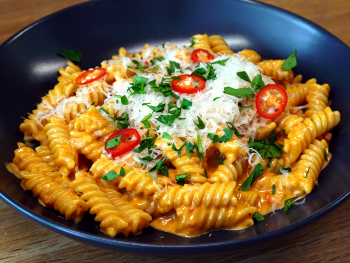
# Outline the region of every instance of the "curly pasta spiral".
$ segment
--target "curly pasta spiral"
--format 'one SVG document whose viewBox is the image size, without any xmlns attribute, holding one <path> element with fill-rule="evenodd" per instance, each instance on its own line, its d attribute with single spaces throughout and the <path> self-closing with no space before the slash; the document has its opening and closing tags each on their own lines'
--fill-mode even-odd
<svg viewBox="0 0 350 263">
<path fill-rule="evenodd" d="M 325 109 L 328 105 L 328 99 L 330 90 L 330 86 L 327 84 L 320 85 L 316 83 L 312 83 L 314 84 L 311 84 L 306 99 L 308 103 L 307 105 L 307 109 L 308 109 L 305 113 L 305 117 L 310 117 L 314 114 L 321 110 Z"/>
<path fill-rule="evenodd" d="M 75 195 L 73 191 L 61 185 L 57 182 L 50 176 L 46 175 L 43 173 L 31 173 L 26 171 L 22 171 L 20 175 L 24 178 L 21 184 L 24 189 L 32 191 L 34 196 L 35 196 L 39 199 L 40 203 L 48 207 L 53 207 L 57 211 L 64 215 L 67 220 L 72 220 L 76 223 L 80 222 L 84 216 L 84 212 L 88 210 L 88 207 L 86 203 L 76 195 Z"/>
<path fill-rule="evenodd" d="M 310 118 L 306 118 L 303 122 L 296 125 L 288 135 L 288 138 L 284 139 L 284 147 L 283 149 L 291 163 L 295 161 L 299 157 L 300 153 L 304 151 L 313 140 L 328 131 L 332 129 L 339 123 L 340 119 L 340 114 L 337 110 L 333 112 L 328 106 L 323 111 L 319 111 Z"/>
<path fill-rule="evenodd" d="M 116 185 L 120 189 L 126 188 L 127 191 L 133 191 L 136 193 L 142 193 L 146 195 L 151 195 L 163 188 L 161 184 L 156 183 L 151 175 L 145 171 L 140 169 L 135 169 L 130 167 L 124 166 L 126 173 L 125 177 L 117 177 L 109 183 Z M 99 178 L 105 174 L 113 170 L 118 173 L 120 173 L 120 168 L 123 166 L 114 162 L 110 159 L 105 157 L 102 157 L 96 161 L 89 170 L 94 174 L 94 178 Z"/>
<path fill-rule="evenodd" d="M 241 158 L 232 163 L 228 160 L 224 160 L 223 164 L 218 167 L 213 173 L 209 175 L 209 177 L 208 181 L 211 183 L 219 182 L 219 183 L 235 181 L 242 175 L 246 167 L 246 160 L 245 160 Z"/>
<path fill-rule="evenodd" d="M 60 166 L 60 172 L 65 178 L 71 172 L 78 163 L 78 155 L 76 149 L 71 145 L 69 131 L 65 121 L 58 117 L 52 117 L 52 115 L 49 119 L 49 123 L 45 125 L 44 130 L 48 138 L 50 144 L 49 146 L 54 156 L 56 165 Z"/>
<path fill-rule="evenodd" d="M 57 167 L 55 163 L 55 160 L 52 153 L 50 148 L 49 147 L 45 145 L 42 145 L 37 147 L 36 146 L 35 150 L 39 157 L 41 157 L 43 161 L 47 163 L 52 167 Z"/>
<path fill-rule="evenodd" d="M 206 207 L 225 207 L 230 205 L 235 206 L 237 201 L 234 191 L 236 184 L 235 182 L 223 183 L 216 183 L 212 184 L 208 183 L 201 184 L 193 184 L 195 185 L 186 184 L 182 186 L 177 185 L 169 187 L 165 192 L 159 192 L 154 195 L 155 200 L 157 200 L 159 204 L 159 211 L 164 214 L 174 208 L 178 208 L 182 206 L 193 206 L 197 207 L 201 206 Z"/>
<path fill-rule="evenodd" d="M 138 209 L 133 206 L 128 202 L 116 191 L 112 189 L 105 189 L 104 192 L 113 203 L 121 214 L 128 224 L 128 227 L 121 232 L 126 236 L 128 236 L 130 232 L 134 235 L 140 234 L 142 229 L 147 227 L 152 218 L 149 214 L 140 209 Z"/>
<path fill-rule="evenodd" d="M 294 77 L 293 73 L 291 70 L 287 71 L 283 70 L 282 65 L 284 62 L 284 60 L 267 60 L 259 62 L 256 64 L 262 69 L 263 73 L 264 74 L 268 76 L 274 78 L 272 79 L 276 81 L 281 80 L 286 80 L 293 79 Z"/>
<path fill-rule="evenodd" d="M 213 52 L 222 55 L 224 54 L 231 55 L 235 53 L 227 46 L 227 44 L 221 36 L 217 35 L 213 35 L 209 37 L 209 43 L 211 48 Z"/>
<path fill-rule="evenodd" d="M 156 216 L 160 214 L 159 207 L 159 203 L 151 196 L 145 196 L 141 194 L 131 193 L 124 193 L 122 196 L 128 203 L 138 209 L 142 210 L 147 213 L 153 216 Z M 117 193 L 116 190 L 115 193 Z"/>
<path fill-rule="evenodd" d="M 257 199 L 258 195 L 258 193 L 256 191 L 252 190 L 250 191 L 238 191 L 237 194 L 238 203 L 243 204 L 250 206 L 255 206 L 255 203 Z"/>
<path fill-rule="evenodd" d="M 167 146 L 167 140 L 162 138 L 158 138 L 155 142 L 157 149 L 162 149 L 162 155 L 168 159 L 175 167 L 178 174 L 187 174 L 191 175 L 191 178 L 187 178 L 188 182 L 195 183 L 204 183 L 208 181 L 205 175 L 204 170 L 201 165 L 201 161 L 197 154 L 191 154 L 191 160 L 186 153 L 185 147 L 183 148 L 181 154 L 181 158 L 177 152 L 172 149 L 172 146 Z M 177 148 L 180 148 L 182 144 L 181 140 L 177 139 L 177 143 L 175 143 Z"/>
<path fill-rule="evenodd" d="M 283 113 L 275 119 L 274 120 L 276 124 L 276 130 L 275 128 L 276 133 L 280 133 L 280 132 L 284 131 L 284 134 L 287 135 L 290 133 L 295 126 L 304 121 L 304 118 L 303 118 L 299 116 L 286 113 Z"/>
<path fill-rule="evenodd" d="M 324 150 L 327 154 L 327 158 L 329 161 L 331 156 L 328 150 L 328 143 L 324 140 L 320 141 L 315 139 L 312 144 L 310 144 L 308 148 L 304 151 L 292 172 L 298 179 L 300 187 L 304 190 L 307 194 L 311 192 L 313 188 L 317 181 L 319 174 L 321 170 L 324 166 L 326 161 L 325 162 L 325 157 Z"/>
<path fill-rule="evenodd" d="M 81 197 L 87 204 L 90 209 L 88 213 L 96 215 L 95 220 L 96 221 L 100 222 L 100 228 L 104 230 L 109 236 L 114 237 L 128 227 L 128 223 L 126 221 L 122 216 L 120 211 L 100 188 L 96 183 L 96 181 L 87 173 L 83 172 L 79 172 L 75 174 L 76 179 L 69 184 L 68 186 L 76 192 L 81 193 Z"/>
<path fill-rule="evenodd" d="M 192 37 L 194 42 L 194 45 L 192 47 L 195 49 L 205 49 L 211 51 L 210 45 L 209 43 L 209 39 L 207 34 L 202 34 L 204 35 L 197 34 Z"/>
<path fill-rule="evenodd" d="M 289 86 L 286 90 L 286 92 L 288 95 L 288 106 L 289 108 L 301 105 L 305 103 L 308 92 L 311 84 L 316 83 L 316 79 L 310 79 L 310 80 L 305 83 L 306 84 L 301 83 Z"/>
<path fill-rule="evenodd" d="M 261 61 L 261 57 L 256 51 L 252 50 L 245 49 L 240 52 L 239 53 L 240 56 L 255 64 Z"/>
</svg>

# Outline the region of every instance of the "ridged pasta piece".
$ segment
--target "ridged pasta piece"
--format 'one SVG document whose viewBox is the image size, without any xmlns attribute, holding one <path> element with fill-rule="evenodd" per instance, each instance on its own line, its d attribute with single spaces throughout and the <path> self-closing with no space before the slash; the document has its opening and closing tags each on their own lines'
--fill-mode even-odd
<svg viewBox="0 0 350 263">
<path fill-rule="evenodd" d="M 306 99 L 308 103 L 307 104 L 307 110 L 305 113 L 305 117 L 310 117 L 314 114 L 321 110 L 324 110 L 328 105 L 328 99 L 330 90 L 330 86 L 327 84 L 320 85 L 316 83 L 312 83 L 314 84 L 311 84 Z"/>
<path fill-rule="evenodd" d="M 53 177 L 57 177 L 59 174 L 55 168 L 50 166 L 50 165 L 43 160 L 32 148 L 26 146 L 22 143 L 18 143 L 19 148 L 15 150 L 15 156 L 13 160 L 13 165 L 15 165 L 19 171 L 26 171 L 30 172 L 35 170 L 37 172 L 48 173 L 52 173 Z"/>
<path fill-rule="evenodd" d="M 49 146 L 52 152 L 55 159 L 55 164 L 60 166 L 60 172 L 64 177 L 68 176 L 70 172 L 72 172 L 75 167 L 78 163 L 78 155 L 76 150 L 71 144 L 69 132 L 68 128 L 64 120 L 58 117 L 52 117 L 52 115 L 49 119 L 49 123 L 45 125 L 44 130 L 48 138 L 50 144 Z"/>
<path fill-rule="evenodd" d="M 337 110 L 333 112 L 328 106 L 323 111 L 319 111 L 310 118 L 306 118 L 303 122 L 296 125 L 288 135 L 288 138 L 284 139 L 284 147 L 283 149 L 287 157 L 291 163 L 295 161 L 300 155 L 308 146 L 312 142 L 318 137 L 328 131 L 332 129 L 339 123 L 340 119 L 340 114 Z"/>
<path fill-rule="evenodd" d="M 238 158 L 237 160 L 232 163 L 228 160 L 224 160 L 223 165 L 219 165 L 217 169 L 212 173 L 209 176 L 208 181 L 211 183 L 219 182 L 219 183 L 235 181 L 241 176 L 246 168 L 246 160 L 242 158 Z"/>
<path fill-rule="evenodd" d="M 176 214 L 178 218 L 178 225 L 177 223 L 176 233 L 182 236 L 195 236 L 212 230 L 219 229 L 234 229 L 236 230 L 246 228 L 253 225 L 252 215 L 257 211 L 257 208 L 251 206 L 238 208 L 231 206 L 226 207 L 214 208 L 202 208 L 183 207 L 176 209 Z"/>
<path fill-rule="evenodd" d="M 294 78 L 294 74 L 293 74 L 292 70 L 287 71 L 283 70 L 282 66 L 285 60 L 266 60 L 264 61 L 258 62 L 257 65 L 258 66 L 262 69 L 263 73 L 264 74 L 268 76 L 274 78 L 272 79 L 276 81 L 283 80 L 289 80 Z"/>
<path fill-rule="evenodd" d="M 167 139 L 159 138 L 154 142 L 158 149 L 161 149 L 163 157 L 167 157 L 168 159 L 176 169 L 177 174 L 186 174 L 191 175 L 191 178 L 187 178 L 187 181 L 193 183 L 204 183 L 208 181 L 204 173 L 204 169 L 201 165 L 202 163 L 200 159 L 197 154 L 191 152 L 191 160 L 187 155 L 185 147 L 181 150 L 181 158 L 178 154 L 178 152 L 174 151 L 171 146 L 167 146 Z M 173 139 L 177 141 L 175 145 L 177 149 L 181 147 L 183 143 L 178 139 Z"/>
<path fill-rule="evenodd" d="M 324 140 L 320 141 L 315 139 L 303 153 L 300 157 L 299 162 L 298 160 L 295 167 L 291 172 L 298 178 L 299 186 L 308 194 L 311 192 L 316 183 L 321 170 L 327 163 L 325 160 L 325 152 L 327 153 L 327 157 L 328 161 L 331 159 L 331 155 L 328 150 L 328 143 Z"/>
<path fill-rule="evenodd" d="M 24 135 L 24 140 L 26 141 L 30 141 L 35 140 L 35 136 L 38 132 L 42 131 L 42 126 L 37 123 L 36 121 L 28 119 L 26 119 L 20 124 L 19 128 L 20 130 Z"/>
<path fill-rule="evenodd" d="M 275 128 L 276 133 L 280 133 L 282 132 L 286 135 L 288 135 L 292 130 L 295 126 L 304 121 L 304 118 L 301 117 L 296 115 L 285 113 L 283 113 L 275 119 L 274 120 L 275 124 L 276 122 L 276 130 Z"/>
<path fill-rule="evenodd" d="M 199 207 L 200 206 L 208 208 L 211 207 L 225 207 L 230 205 L 235 206 L 237 201 L 234 191 L 236 184 L 235 182 L 223 183 L 216 183 L 212 184 L 208 183 L 201 184 L 196 184 L 192 185 L 190 184 L 186 184 L 183 186 L 177 185 L 168 187 L 166 191 L 158 192 L 154 195 L 155 200 L 159 203 L 159 211 L 164 214 L 174 208 L 178 208 L 184 206 L 188 207 L 189 206 Z"/>
<path fill-rule="evenodd" d="M 256 191 L 252 190 L 248 191 L 238 191 L 237 194 L 237 199 L 239 204 L 243 204 L 249 206 L 255 206 L 255 203 L 257 199 L 258 195 L 258 193 Z"/>
<path fill-rule="evenodd" d="M 192 47 L 195 49 L 205 49 L 209 51 L 211 51 L 211 48 L 209 43 L 209 39 L 207 34 L 203 34 L 203 35 L 198 34 L 193 36 L 194 45 Z"/>
<path fill-rule="evenodd" d="M 126 192 L 122 195 L 124 199 L 124 200 L 128 201 L 128 203 L 138 209 L 140 209 L 149 214 L 152 216 L 156 216 L 160 214 L 159 207 L 159 203 L 151 196 L 144 196 L 143 194 L 139 194 Z M 116 191 L 114 191 L 114 193 L 119 193 Z"/>
<path fill-rule="evenodd" d="M 105 157 L 102 157 L 93 164 L 90 170 L 94 175 L 95 178 L 99 178 L 112 170 L 119 174 L 121 167 L 124 167 L 126 173 L 124 177 L 118 177 L 109 182 L 114 185 L 121 189 L 125 188 L 128 192 L 142 193 L 146 195 L 150 195 L 162 189 L 162 185 L 158 183 L 154 180 L 153 176 L 143 170 L 120 165 L 114 162 L 109 158 Z"/>
<path fill-rule="evenodd" d="M 104 189 L 107 196 L 112 202 L 116 207 L 128 224 L 128 227 L 122 230 L 123 235 L 128 236 L 130 232 L 134 235 L 140 234 L 142 232 L 141 230 L 147 227 L 152 218 L 149 214 L 140 209 L 138 209 L 131 205 L 128 201 L 124 200 L 122 196 L 116 191 L 112 189 Z"/>
<path fill-rule="evenodd" d="M 213 35 L 208 38 L 211 49 L 214 53 L 221 55 L 225 54 L 227 55 L 231 55 L 235 53 L 229 48 L 227 44 L 221 36 L 217 35 Z"/>
<path fill-rule="evenodd" d="M 301 83 L 294 85 L 291 86 L 286 89 L 286 93 L 288 94 L 288 106 L 289 108 L 301 105 L 305 103 L 306 102 L 306 98 L 311 84 L 316 83 L 316 79 L 309 79 L 305 84 Z"/>
<path fill-rule="evenodd" d="M 237 136 L 234 133 L 233 135 L 227 142 L 221 143 L 218 142 L 213 144 L 215 148 L 219 150 L 221 154 L 225 156 L 226 160 L 227 160 L 232 163 L 237 159 L 239 155 L 244 155 L 246 154 L 245 150 L 238 146 L 236 140 L 239 140 Z M 216 133 L 219 137 L 222 137 L 225 133 L 225 132 L 221 130 Z"/>
<path fill-rule="evenodd" d="M 36 146 L 35 150 L 39 157 L 41 157 L 43 161 L 47 163 L 52 167 L 57 167 L 55 163 L 55 160 L 52 153 L 50 148 L 48 146 L 42 145 L 37 147 Z"/>
<path fill-rule="evenodd" d="M 270 134 L 276 127 L 276 123 L 274 122 L 269 122 L 271 123 L 267 123 L 265 126 L 261 126 L 257 128 L 255 138 L 259 139 L 268 138 L 269 138 Z"/>
<path fill-rule="evenodd" d="M 22 171 L 20 175 L 24 178 L 21 184 L 23 188 L 27 190 L 32 191 L 34 196 L 38 198 L 41 204 L 48 207 L 52 207 L 61 214 L 64 215 L 67 220 L 72 220 L 76 223 L 79 223 L 82 219 L 84 215 L 84 212 L 88 210 L 88 205 L 81 199 L 71 190 L 63 186 L 56 182 L 52 176 L 47 175 L 44 173 L 31 173 L 26 171 Z"/>
<path fill-rule="evenodd" d="M 76 192 L 81 193 L 80 198 L 84 200 L 87 204 L 90 210 L 89 211 L 90 214 L 96 215 L 95 221 L 100 222 L 100 228 L 105 231 L 108 236 L 114 237 L 118 234 L 123 232 L 128 227 L 128 223 L 123 217 L 119 208 L 115 206 L 111 200 L 107 196 L 100 188 L 97 184 L 95 180 L 91 178 L 89 174 L 85 172 L 79 172 L 74 175 L 76 179 L 69 184 L 69 187 Z"/>
<path fill-rule="evenodd" d="M 261 61 L 261 57 L 256 51 L 252 50 L 245 49 L 240 52 L 239 53 L 240 56 L 255 64 L 256 64 Z"/>
</svg>

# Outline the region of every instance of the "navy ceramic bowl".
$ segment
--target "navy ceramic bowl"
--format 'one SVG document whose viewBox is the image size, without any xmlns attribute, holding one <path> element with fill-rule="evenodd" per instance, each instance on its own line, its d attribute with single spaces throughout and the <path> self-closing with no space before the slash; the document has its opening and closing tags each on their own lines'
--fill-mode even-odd
<svg viewBox="0 0 350 263">
<path fill-rule="evenodd" d="M 350 67 L 350 49 L 338 39 L 328 32 L 303 18 L 277 8 L 256 2 L 227 0 L 175 1 L 156 0 L 151 2 L 134 0 L 124 1 L 105 0 L 87 2 L 59 11 L 36 22 L 16 34 L 0 46 L 0 80 L 2 100 L 0 107 L 0 198 L 9 205 L 36 222 L 58 233 L 79 241 L 108 249 L 137 254 L 163 256 L 206 255 L 220 253 L 256 243 L 282 234 L 302 226 L 321 216 L 345 199 L 350 194 L 350 164 L 349 160 L 350 138 L 349 106 L 350 94 L 349 83 L 347 74 Z M 276 215 L 268 214 L 265 221 L 258 223 L 254 226 L 240 231 L 218 231 L 188 239 L 148 228 L 140 236 L 110 238 L 99 231 L 92 217 L 88 215 L 81 223 L 77 224 L 64 220 L 56 211 L 41 206 L 30 192 L 25 192 L 20 186 L 20 181 L 6 170 L 5 163 L 12 160 L 17 141 L 23 141 L 18 127 L 21 122 L 47 92 L 55 86 L 59 68 L 65 66 L 66 60 L 56 54 L 65 49 L 75 49 L 81 51 L 83 58 L 78 65 L 84 69 L 96 66 L 103 60 L 108 59 L 123 45 L 129 52 L 137 52 L 145 43 L 156 44 L 168 41 L 178 44 L 189 44 L 190 37 L 196 33 L 221 34 L 235 52 L 244 49 L 253 49 L 266 58 L 285 58 L 296 49 L 298 62 L 295 72 L 303 74 L 305 80 L 314 77 L 321 83 L 329 83 L 331 87 L 332 110 L 340 110 L 342 118 L 340 123 L 334 131 L 330 149 L 333 154 L 332 162 L 322 171 L 319 180 L 319 185 L 306 199 L 305 205 L 293 206 L 286 215 L 281 209 Z"/>
</svg>

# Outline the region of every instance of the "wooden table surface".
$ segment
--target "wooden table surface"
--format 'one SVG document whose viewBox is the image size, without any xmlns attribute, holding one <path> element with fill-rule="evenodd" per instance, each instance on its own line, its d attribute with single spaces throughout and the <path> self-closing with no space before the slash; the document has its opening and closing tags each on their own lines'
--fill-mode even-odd
<svg viewBox="0 0 350 263">
<path fill-rule="evenodd" d="M 44 228 L 28 219 L 0 201 L 0 262 L 7 262 L 120 262 L 282 262 L 324 262 L 328 261 L 337 262 L 350 262 L 350 198 L 335 209 L 319 220 L 308 226 L 272 241 L 250 248 L 246 248 L 227 256 L 211 258 L 200 258 L 191 260 L 147 258 L 109 251 L 76 242 Z M 264 0 L 260 2 L 268 3 L 283 8 L 300 15 L 318 24 L 335 35 L 350 46 L 350 0 Z M 75 4 L 85 1 L 81 0 L 63 0 L 59 1 L 37 0 L 0 0 L 0 44 L 19 30 L 38 19 L 56 11 Z"/>
</svg>

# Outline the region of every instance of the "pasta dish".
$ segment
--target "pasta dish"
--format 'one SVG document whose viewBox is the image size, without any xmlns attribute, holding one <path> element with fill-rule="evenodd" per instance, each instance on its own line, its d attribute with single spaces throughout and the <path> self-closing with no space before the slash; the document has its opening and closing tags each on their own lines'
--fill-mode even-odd
<svg viewBox="0 0 350 263">
<path fill-rule="evenodd" d="M 246 49 L 234 54 L 221 36 L 197 35 L 192 37 L 188 45 L 181 46 L 165 43 L 154 46 L 145 45 L 140 52 L 133 55 L 120 48 L 119 53 L 95 68 L 83 71 L 69 60 L 67 67 L 59 69 L 58 83 L 41 101 L 19 128 L 24 135 L 24 143 L 19 142 L 12 161 L 6 168 L 21 180 L 22 187 L 32 193 L 42 205 L 53 208 L 69 220 L 79 223 L 87 212 L 94 215 L 102 231 L 109 236 L 138 234 L 149 225 L 157 229 L 185 237 L 193 237 L 210 231 L 222 229 L 238 230 L 252 226 L 255 221 L 265 220 L 264 215 L 283 207 L 286 214 L 293 204 L 302 204 L 316 185 L 320 172 L 332 158 L 328 145 L 332 137 L 330 131 L 340 122 L 340 113 L 329 108 L 329 84 L 318 84 L 315 78 L 303 82 L 301 75 L 294 76 L 292 69 L 297 65 L 297 50 L 284 60 L 263 60 L 256 51 Z M 66 57 L 72 54 L 81 58 L 78 51 L 65 51 L 60 54 Z"/>
</svg>

